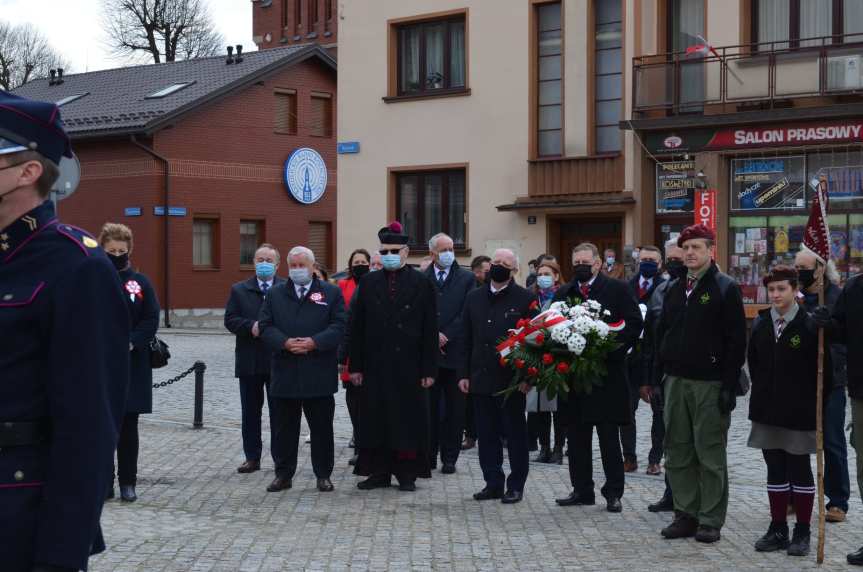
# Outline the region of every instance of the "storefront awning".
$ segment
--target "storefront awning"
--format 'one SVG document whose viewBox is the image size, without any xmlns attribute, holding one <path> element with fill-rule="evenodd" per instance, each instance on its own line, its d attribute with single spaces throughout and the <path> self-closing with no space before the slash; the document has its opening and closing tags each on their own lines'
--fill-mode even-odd
<svg viewBox="0 0 863 572">
<path fill-rule="evenodd" d="M 539 210 L 617 205 L 628 205 L 636 203 L 633 194 L 629 192 L 621 192 L 619 193 L 595 193 L 580 195 L 566 195 L 551 197 L 518 197 L 515 202 L 496 206 L 497 211 L 516 211 L 532 209 Z"/>
</svg>

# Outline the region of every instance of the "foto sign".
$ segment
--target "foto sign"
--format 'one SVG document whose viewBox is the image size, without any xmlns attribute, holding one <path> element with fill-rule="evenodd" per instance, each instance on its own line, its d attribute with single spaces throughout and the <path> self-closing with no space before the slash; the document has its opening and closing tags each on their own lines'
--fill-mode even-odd
<svg viewBox="0 0 863 572">
<path fill-rule="evenodd" d="M 703 224 L 715 232 L 717 227 L 717 219 L 716 208 L 717 204 L 716 197 L 717 192 L 714 188 L 707 190 L 697 190 L 695 193 L 695 209 L 694 224 Z"/>
</svg>

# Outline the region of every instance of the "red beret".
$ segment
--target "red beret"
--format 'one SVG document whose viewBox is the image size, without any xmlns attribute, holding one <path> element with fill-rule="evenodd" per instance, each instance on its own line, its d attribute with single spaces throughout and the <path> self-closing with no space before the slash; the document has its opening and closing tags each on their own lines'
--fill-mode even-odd
<svg viewBox="0 0 863 572">
<path fill-rule="evenodd" d="M 686 227 L 679 236 L 677 242 L 678 247 L 682 247 L 686 241 L 693 239 L 705 239 L 713 241 L 715 240 L 715 232 L 708 227 L 702 224 L 697 224 Z"/>
</svg>

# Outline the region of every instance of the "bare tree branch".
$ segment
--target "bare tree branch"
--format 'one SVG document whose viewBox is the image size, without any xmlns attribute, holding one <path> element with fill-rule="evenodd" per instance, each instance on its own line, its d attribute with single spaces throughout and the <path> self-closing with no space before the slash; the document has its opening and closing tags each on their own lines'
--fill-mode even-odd
<svg viewBox="0 0 863 572">
<path fill-rule="evenodd" d="M 138 58 L 142 56 L 157 63 L 214 55 L 222 51 L 224 40 L 222 35 L 215 30 L 206 0 L 102 0 L 102 19 L 109 46 L 116 56 Z"/>
<path fill-rule="evenodd" d="M 36 78 L 46 77 L 51 69 L 62 68 L 67 71 L 71 69 L 70 63 L 51 47 L 47 39 L 32 24 L 14 25 L 0 21 L 0 87 L 6 90 L 12 90 Z"/>
</svg>

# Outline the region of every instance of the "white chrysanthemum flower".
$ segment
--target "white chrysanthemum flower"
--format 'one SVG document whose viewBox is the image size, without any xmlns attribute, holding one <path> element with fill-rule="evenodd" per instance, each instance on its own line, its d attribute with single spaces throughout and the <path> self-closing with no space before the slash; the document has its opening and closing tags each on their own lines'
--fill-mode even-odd
<svg viewBox="0 0 863 572">
<path fill-rule="evenodd" d="M 550 330 L 550 334 L 552 341 L 565 345 L 566 345 L 572 333 L 568 325 L 559 325 L 551 328 Z"/>
<path fill-rule="evenodd" d="M 587 305 L 589 309 L 596 311 L 601 310 L 602 307 L 600 303 L 595 300 L 588 300 L 588 301 L 584 303 Z"/>
<path fill-rule="evenodd" d="M 598 320 L 594 322 L 594 330 L 600 338 L 605 339 L 608 335 L 610 331 L 608 324 L 602 321 Z"/>
<path fill-rule="evenodd" d="M 589 316 L 583 315 L 576 318 L 573 322 L 573 329 L 577 334 L 584 335 L 588 334 L 593 328 L 593 321 Z"/>
<path fill-rule="evenodd" d="M 647 307 L 645 304 L 641 303 L 638 305 L 642 315 L 642 319 L 646 318 L 647 311 Z"/>
<path fill-rule="evenodd" d="M 554 310 L 565 314 L 569 309 L 568 303 L 562 301 L 558 301 L 552 303 L 549 307 L 550 310 Z"/>
<path fill-rule="evenodd" d="M 580 334 L 576 333 L 568 340 L 567 346 L 569 351 L 576 355 L 581 355 L 585 348 L 587 344 L 587 340 Z"/>
<path fill-rule="evenodd" d="M 611 312 L 608 310 L 604 310 L 603 312 L 603 316 L 609 317 L 611 316 Z"/>
</svg>

